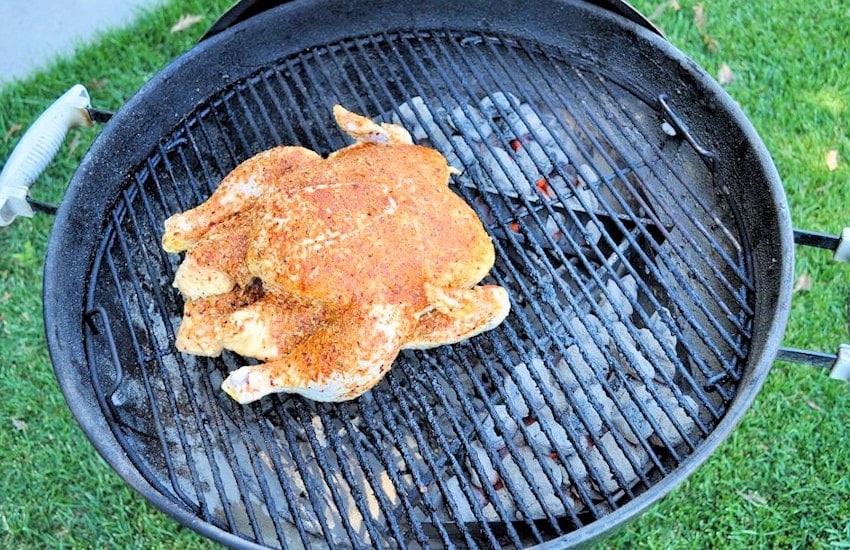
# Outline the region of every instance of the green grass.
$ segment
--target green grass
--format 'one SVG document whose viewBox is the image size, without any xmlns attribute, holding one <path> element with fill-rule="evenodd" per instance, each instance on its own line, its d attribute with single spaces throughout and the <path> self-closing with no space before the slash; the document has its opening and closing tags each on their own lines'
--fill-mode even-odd
<svg viewBox="0 0 850 550">
<path fill-rule="evenodd" d="M 0 474 L 0 548 L 191 548 L 211 545 L 161 513 L 127 487 L 97 455 L 71 417 L 55 381 L 45 347 L 41 309 L 41 272 L 51 218 L 41 215 L 0 230 Z M 683 548 L 850 547 L 850 483 L 848 453 L 850 446 L 850 389 L 807 367 L 777 362 L 755 403 L 733 434 L 701 469 L 663 500 L 602 545 L 613 547 Z M 769 1 L 703 0 L 705 23 L 701 31 L 694 18 L 694 1 L 680 0 L 680 10 L 667 9 L 656 20 L 672 42 L 714 75 L 725 62 L 737 78 L 726 88 L 751 120 L 770 150 L 785 185 L 795 226 L 837 233 L 850 219 L 850 55 L 847 36 L 850 7 L 844 0 L 803 0 Z M 26 126 L 58 95 L 77 81 L 89 85 L 96 107 L 115 110 L 159 69 L 190 46 L 230 1 L 179 0 L 143 16 L 132 29 L 104 34 L 92 45 L 81 47 L 74 57 L 57 60 L 46 72 L 0 88 L 0 159 L 5 159 L 22 132 L 4 136 L 19 124 Z M 811 275 L 812 289 L 795 295 L 785 344 L 829 350 L 848 338 L 847 297 L 850 286 L 850 266 L 832 263 L 823 251 L 799 250 L 796 272 Z M 41 199 L 56 200 L 97 131 L 76 129 L 34 191 Z M 203 22 L 175 35 L 168 31 L 183 13 L 205 14 Z M 830 172 L 823 159 L 830 149 L 839 151 L 839 169 Z M 661 0 L 634 0 L 632 4 L 645 13 L 653 13 Z M 716 41 L 716 52 L 707 47 L 704 34 Z"/>
</svg>

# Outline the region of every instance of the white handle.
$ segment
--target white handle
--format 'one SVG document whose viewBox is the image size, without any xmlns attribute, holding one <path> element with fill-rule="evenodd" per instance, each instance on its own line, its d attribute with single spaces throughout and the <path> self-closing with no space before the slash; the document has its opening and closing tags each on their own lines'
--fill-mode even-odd
<svg viewBox="0 0 850 550">
<path fill-rule="evenodd" d="M 87 110 L 90 106 L 89 94 L 83 85 L 77 84 L 72 87 L 43 112 L 22 137 L 0 173 L 0 226 L 7 226 L 18 216 L 32 217 L 33 211 L 27 199 L 28 189 L 54 158 L 69 129 L 78 126 L 92 126 L 92 121 Z"/>
</svg>

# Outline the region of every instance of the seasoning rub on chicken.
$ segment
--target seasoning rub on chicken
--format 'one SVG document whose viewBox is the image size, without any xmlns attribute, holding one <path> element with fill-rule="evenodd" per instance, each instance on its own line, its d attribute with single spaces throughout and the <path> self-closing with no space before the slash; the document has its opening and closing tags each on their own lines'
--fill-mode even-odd
<svg viewBox="0 0 850 550">
<path fill-rule="evenodd" d="M 344 401 L 361 395 L 380 381 L 401 349 L 422 349 L 454 343 L 498 326 L 511 308 L 506 290 L 496 285 L 476 286 L 494 265 L 494 247 L 474 211 L 446 186 L 452 170 L 438 151 L 413 144 L 407 131 L 398 125 L 376 123 L 335 105 L 336 123 L 357 142 L 323 158 L 306 148 L 282 146 L 258 154 L 233 169 L 204 204 L 166 219 L 162 245 L 167 252 L 187 251 L 173 282 L 185 298 L 184 314 L 177 336 L 177 349 L 194 355 L 217 356 L 225 349 L 266 362 L 236 369 L 223 381 L 222 388 L 239 403 L 248 403 L 275 392 L 297 393 L 317 401 Z"/>
</svg>

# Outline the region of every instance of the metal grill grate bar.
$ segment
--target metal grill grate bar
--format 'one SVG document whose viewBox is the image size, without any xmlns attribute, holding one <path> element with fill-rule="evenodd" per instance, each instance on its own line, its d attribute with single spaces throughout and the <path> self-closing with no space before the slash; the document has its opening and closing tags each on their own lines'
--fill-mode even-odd
<svg viewBox="0 0 850 550">
<path fill-rule="evenodd" d="M 716 280 L 730 293 L 736 306 L 747 315 L 752 315 L 753 312 L 746 298 L 741 292 L 741 286 L 735 287 L 714 262 L 708 261 L 703 265 L 697 265 L 677 242 L 663 224 L 653 215 L 653 208 L 648 205 L 642 195 L 652 200 L 653 206 L 671 218 L 675 215 L 657 193 L 639 177 L 635 178 L 637 184 L 641 186 L 640 192 L 634 188 L 630 180 L 621 177 L 620 182 L 630 190 L 640 205 L 656 223 L 658 229 L 679 257 L 688 259 L 686 266 L 714 302 L 739 330 L 746 330 L 745 326 L 737 320 L 724 299 L 718 293 L 706 276 L 702 275 L 702 268 L 707 267 Z M 696 250 L 697 257 L 708 258 L 707 253 L 692 235 L 690 231 L 679 231 L 675 234 Z M 688 220 L 702 233 L 707 232 L 699 220 L 698 214 L 691 211 L 685 201 L 677 201 L 676 206 L 687 214 Z M 664 158 L 659 154 L 654 162 L 642 157 L 643 165 L 654 171 L 654 176 L 662 183 L 665 179 L 654 166 Z M 586 115 L 592 120 L 607 139 L 615 140 L 600 122 L 596 114 L 585 108 Z M 705 239 L 714 251 L 721 250 L 715 237 L 704 235 Z M 584 74 L 578 73 L 579 77 L 586 87 L 589 93 L 595 93 Z M 629 114 L 609 96 L 609 100 L 603 104 L 617 105 L 624 117 Z M 741 284 L 747 286 L 752 284 L 748 278 L 741 278 Z M 727 263 L 732 261 L 724 251 L 723 258 Z M 638 154 L 644 155 L 633 142 Z M 687 188 L 686 181 L 680 178 L 680 182 Z M 627 134 L 621 134 L 624 141 L 628 139 Z M 600 95 L 600 105 L 604 100 Z M 723 225 L 718 221 L 718 228 Z"/>
<path fill-rule="evenodd" d="M 638 191 L 633 188 L 628 178 L 622 177 L 623 173 L 619 171 L 616 175 L 619 182 L 628 188 L 633 193 L 633 197 L 650 213 L 649 216 L 655 218 L 656 225 L 656 229 L 664 234 L 667 239 L 665 242 L 668 242 L 681 257 L 686 257 L 682 252 L 680 247 L 675 244 L 675 240 L 671 239 L 669 234 L 663 223 L 660 222 L 655 215 L 651 213 L 652 209 L 646 204 Z M 655 248 L 659 256 L 666 260 L 666 262 L 669 266 L 670 260 L 661 251 L 658 247 L 654 238 L 646 230 L 643 224 L 636 218 L 632 212 L 628 214 L 646 238 L 646 242 L 650 243 L 650 247 Z M 591 109 L 585 107 L 584 111 L 593 124 L 595 129 L 597 129 L 613 142 L 621 141 L 611 138 L 606 132 L 605 127 L 594 114 Z M 720 300 L 715 291 L 709 287 L 710 294 L 716 299 L 715 302 L 721 305 L 722 310 L 727 313 L 727 318 L 732 321 L 737 328 L 744 329 L 741 324 L 736 318 L 741 315 L 735 316 L 729 311 L 724 302 Z M 628 208 L 627 204 L 616 188 L 610 185 L 610 180 L 606 177 L 603 181 L 608 184 L 612 195 L 617 198 L 621 206 Z M 640 304 L 633 301 L 632 304 L 635 309 L 647 324 L 648 315 Z M 703 284 L 707 285 L 706 279 L 700 275 L 695 265 L 689 263 L 693 273 Z M 611 165 L 615 165 L 613 161 L 605 152 L 604 148 L 596 144 L 599 151 Z M 728 366 L 728 361 L 722 353 L 714 346 L 715 355 Z M 564 104 L 567 109 L 579 119 L 570 103 L 565 98 Z M 643 158 L 640 167 L 651 166 L 654 164 L 649 159 Z M 640 181 L 639 175 L 636 179 L 641 183 L 643 189 L 650 193 L 652 187 Z M 607 200 L 603 196 L 597 195 L 600 202 L 606 204 L 606 208 L 611 212 L 611 207 L 607 204 Z M 746 355 L 745 351 L 737 347 L 737 342 L 734 340 L 736 352 L 738 350 L 738 355 L 742 357 Z M 533 82 L 544 81 L 541 74 L 536 80 L 533 76 L 529 75 L 529 81 Z M 701 389 L 690 380 L 692 388 L 699 393 L 701 393 Z M 586 78 L 581 72 L 576 69 L 576 72 L 581 80 L 586 82 Z M 732 342 L 731 337 L 721 330 L 721 333 L 728 342 Z M 687 318 L 696 329 L 698 326 L 695 322 L 693 317 Z M 562 127 L 566 133 L 571 133 L 571 130 L 561 122 Z M 648 288 L 641 280 L 637 283 L 640 284 L 645 292 Z M 727 369 L 731 373 L 733 377 L 737 377 L 737 372 L 733 369 Z M 630 174 L 637 174 L 638 170 L 632 167 Z M 675 331 L 675 323 L 670 319 L 668 326 L 673 326 Z M 677 277 L 679 281 L 683 280 L 683 276 L 680 272 Z M 653 305 L 661 310 L 660 304 L 656 301 Z M 744 304 L 745 313 L 750 312 L 749 307 Z M 553 96 L 557 95 L 557 91 L 551 88 L 551 92 Z M 697 296 L 697 300 L 703 305 L 704 311 L 706 307 L 701 300 Z M 543 93 L 540 97 L 547 98 L 549 94 Z M 547 102 L 547 107 L 554 109 L 556 108 Z M 701 337 L 705 335 L 704 328 L 700 332 Z M 629 272 L 635 274 L 636 272 L 633 267 Z M 567 82 L 563 81 L 564 88 L 567 88 Z M 586 131 L 586 135 L 591 135 L 592 131 Z M 635 150 L 639 150 L 636 144 L 633 144 Z M 592 89 L 588 86 L 589 92 L 593 93 Z M 664 178 L 659 178 L 659 182 L 663 182 Z M 704 362 L 700 357 L 700 361 L 704 367 Z M 660 204 L 663 205 L 663 201 L 656 201 Z M 688 235 L 688 232 L 682 232 L 683 235 Z M 628 264 L 627 260 L 623 258 L 624 263 Z M 618 104 L 620 109 L 623 109 L 622 105 Z M 737 298 L 739 295 L 737 292 L 734 296 Z M 699 354 L 694 354 L 694 357 L 699 357 Z M 664 350 L 669 354 L 671 350 Z M 616 103 L 612 98 L 611 103 Z M 589 154 L 585 154 L 589 159 Z M 536 64 L 530 64 L 532 67 Z M 721 387 L 719 391 L 723 391 Z"/>
<path fill-rule="evenodd" d="M 435 67 L 437 67 L 436 72 L 440 73 L 440 67 L 444 65 L 452 66 L 444 60 L 438 61 L 432 58 Z M 457 102 L 461 103 L 463 95 L 459 93 L 459 92 L 455 90 L 451 90 Z M 532 213 L 531 217 L 534 217 L 536 222 L 540 228 L 544 226 L 543 222 L 536 214 Z M 447 82 L 452 82 L 450 78 L 444 74 L 442 74 L 443 79 Z M 550 264 L 547 264 L 547 268 L 551 271 L 555 270 L 554 266 Z M 603 254 L 597 249 L 597 253 L 600 259 L 603 259 Z M 569 263 L 566 257 L 562 257 L 561 259 L 565 264 Z M 628 237 L 628 233 L 625 228 L 621 228 L 624 234 Z M 421 36 L 420 41 L 422 45 L 423 49 L 429 47 L 421 41 Z M 464 82 L 464 79 L 460 76 L 456 79 L 460 82 Z M 625 263 L 627 263 L 627 258 L 624 257 L 620 259 Z M 518 245 L 516 250 L 521 251 L 523 247 Z M 585 260 L 587 266 L 590 267 L 590 261 Z M 604 286 L 601 281 L 596 281 L 600 284 L 600 288 Z M 611 243 L 612 247 L 616 248 L 615 244 L 612 240 Z M 551 242 L 550 241 L 549 245 L 555 247 L 555 243 Z M 632 243 L 635 248 L 638 249 L 637 243 Z M 539 247 L 538 243 L 533 243 L 532 242 L 533 246 Z M 576 310 L 576 314 L 581 314 L 580 310 Z M 471 94 L 472 93 L 471 89 L 466 91 Z M 541 252 L 538 248 L 537 252 L 539 253 Z M 527 208 L 530 205 L 526 204 Z M 426 53 L 429 53 L 426 49 Z M 444 61 L 446 63 L 440 63 Z M 544 259 L 544 262 L 548 261 Z M 605 293 L 604 289 L 602 292 Z M 525 261 L 530 261 L 529 259 Z M 618 280 L 617 278 L 613 280 Z M 591 298 L 590 296 L 587 297 Z M 404 40 L 401 41 L 404 42 Z M 466 115 L 469 116 L 469 114 Z M 581 256 L 581 254 L 578 255 Z M 578 243 L 573 243 L 576 244 Z"/>
<path fill-rule="evenodd" d="M 671 261 L 666 255 L 661 248 L 655 245 L 655 241 L 638 220 L 634 219 L 634 215 L 628 205 L 617 190 L 610 185 L 609 188 L 620 203 L 626 210 L 636 223 L 636 227 L 643 233 L 649 246 L 655 248 L 655 253 L 668 265 L 673 267 L 672 271 L 680 283 L 684 283 L 684 275 L 672 265 Z M 689 296 L 698 307 L 705 313 L 707 318 L 722 338 L 733 347 L 740 357 L 746 356 L 743 352 L 739 350 L 733 338 L 717 322 L 713 313 L 708 310 L 708 306 L 700 297 L 695 294 L 687 284 L 682 284 L 682 288 L 689 293 Z M 563 104 L 574 117 L 586 136 L 594 142 L 595 150 L 612 166 L 616 166 L 614 160 L 606 153 L 605 148 L 600 145 L 593 136 L 594 132 L 587 128 L 572 106 L 570 101 L 563 97 Z M 585 113 L 594 125 L 594 129 L 604 133 L 604 125 L 600 123 L 599 119 L 593 114 L 592 109 L 585 108 Z M 705 283 L 705 279 L 688 259 L 687 255 L 680 255 L 680 257 L 685 259 L 689 267 L 700 282 Z M 582 151 L 584 158 L 580 159 L 589 162 L 598 173 L 604 172 L 594 163 L 591 152 L 586 151 Z M 572 130 L 560 120 L 559 121 L 564 132 L 578 144 L 582 141 L 578 136 L 572 135 Z M 606 199 L 601 193 L 597 193 L 597 198 L 600 203 L 604 205 L 609 214 L 614 214 L 614 211 Z M 522 68 L 529 66 L 533 67 L 537 64 L 518 62 L 516 65 Z M 711 341 L 710 336 L 703 330 L 701 335 L 705 341 Z M 527 80 L 533 82 L 544 80 L 542 76 L 538 78 L 531 77 Z M 584 78 L 580 70 L 574 68 L 575 72 L 580 78 Z M 630 185 L 625 178 L 620 178 L 620 182 L 628 186 Z M 644 260 L 648 265 L 652 266 L 653 262 L 649 261 L 649 258 L 644 256 Z M 665 231 L 664 224 L 658 224 L 659 231 Z M 718 359 L 725 360 L 724 356 L 718 350 Z M 635 193 L 635 200 L 643 201 L 639 195 Z M 626 227 L 620 228 L 628 238 L 628 232 L 624 231 Z M 501 60 L 501 56 L 493 55 L 494 59 Z M 543 93 L 539 96 L 545 98 L 550 94 Z M 717 301 L 722 307 L 726 307 L 722 301 Z M 567 81 L 562 81 L 566 89 Z M 615 224 L 619 219 L 614 216 Z M 587 208 L 587 205 L 583 202 L 582 206 Z M 677 246 L 671 241 L 671 245 L 675 247 Z M 513 52 L 513 48 L 508 48 L 509 51 Z M 710 293 L 715 292 L 709 288 Z M 579 195 L 579 201 L 583 201 Z M 635 243 L 636 249 L 640 249 Z M 554 89 L 552 93 L 557 93 Z M 596 104 L 601 106 L 601 102 Z M 607 179 L 602 180 L 607 183 Z M 652 209 L 649 210 L 651 216 Z M 680 248 L 677 252 L 681 252 Z"/>
<path fill-rule="evenodd" d="M 700 209 L 701 213 L 694 211 L 686 201 L 677 201 L 676 206 L 681 209 L 698 231 L 711 246 L 712 252 L 719 255 L 727 268 L 733 272 L 745 289 L 750 291 L 754 290 L 753 282 L 748 272 L 743 248 L 736 238 L 732 235 L 730 229 L 714 214 L 704 198 L 694 193 L 692 188 L 686 186 L 684 190 Z M 676 180 L 683 182 L 688 178 L 681 172 L 681 168 L 670 161 L 654 143 L 648 143 L 653 153 L 667 171 L 673 174 Z M 725 249 L 719 244 L 719 240 L 710 229 L 706 228 L 702 217 L 708 218 L 730 242 L 738 255 L 738 259 L 733 259 Z M 716 264 L 711 263 L 710 267 L 715 275 L 727 288 L 730 292 L 737 293 L 737 289 L 722 272 L 716 271 Z M 753 312 L 747 300 L 743 299 L 736 303 L 750 316 Z M 637 123 L 633 114 L 618 106 L 621 113 L 633 124 Z M 600 81 L 602 88 L 610 95 L 615 94 L 609 82 Z M 657 172 L 653 174 L 664 185 L 664 178 Z M 693 244 L 688 233 L 683 233 L 683 238 L 687 239 L 689 244 Z M 658 200 L 658 195 L 647 189 L 654 200 Z M 590 91 L 594 89 L 585 81 Z M 664 208 L 664 201 L 659 202 Z M 657 164 L 650 165 L 655 168 Z"/>
<path fill-rule="evenodd" d="M 438 510 L 438 505 L 427 491 L 423 491 L 427 486 L 426 478 L 430 479 L 435 475 L 439 476 L 439 472 L 433 470 L 429 473 L 420 471 L 422 464 L 414 458 L 411 447 L 405 443 L 405 436 L 406 432 L 401 429 L 394 413 L 390 410 L 388 405 L 389 401 L 387 393 L 374 400 L 392 434 L 395 445 L 403 458 L 405 466 L 409 468 L 413 482 L 413 486 L 418 489 L 421 495 L 421 502 L 426 506 L 424 511 L 428 518 L 428 522 L 421 522 L 419 526 L 428 523 L 435 527 L 443 543 L 447 546 L 452 546 L 451 537 L 439 517 Z M 423 465 L 427 468 L 433 468 L 433 462 Z M 416 441 L 417 445 L 422 443 L 421 433 L 420 438 Z M 402 422 L 409 422 L 408 418 L 403 418 Z M 395 377 L 389 379 L 394 382 Z"/>
<path fill-rule="evenodd" d="M 410 497 L 403 489 L 396 492 L 401 502 L 400 507 L 396 513 L 389 515 L 407 520 L 416 539 L 420 544 L 427 545 L 428 537 L 423 529 L 422 523 L 415 512 L 415 505 L 422 493 L 418 493 L 415 497 Z M 401 473 L 389 453 L 388 446 L 376 445 L 373 454 L 377 455 L 388 476 L 394 487 L 400 488 L 404 487 L 401 477 Z M 364 406 L 363 399 L 358 404 L 358 410 L 360 417 L 366 421 L 371 433 L 380 433 L 382 427 L 387 427 L 388 423 L 379 423 L 374 415 L 373 408 L 369 406 Z M 401 439 L 395 436 L 396 432 L 391 432 L 390 443 L 396 448 L 401 448 Z M 354 433 L 353 427 L 350 421 L 346 421 L 346 427 L 350 433 Z M 363 454 L 358 454 L 358 458 L 363 460 Z M 365 449 L 360 449 L 365 454 Z M 400 541 L 408 539 L 404 537 Z"/>
<path fill-rule="evenodd" d="M 542 82 L 547 82 L 546 75 L 540 67 L 538 63 L 526 63 L 518 61 L 514 64 L 521 69 L 527 78 L 524 82 L 529 82 L 533 83 Z M 633 198 L 640 202 L 641 207 L 645 209 L 651 217 L 654 217 L 659 231 L 665 232 L 666 230 L 663 223 L 652 214 L 653 209 L 646 205 L 639 192 L 632 188 L 629 180 L 623 177 L 623 172 L 618 171 L 613 174 L 633 193 Z M 595 129 L 599 130 L 610 141 L 623 141 L 621 140 L 614 140 L 607 134 L 606 125 L 602 124 L 597 116 L 593 113 L 593 109 L 585 108 L 586 114 L 593 124 Z M 555 109 L 548 101 L 548 97 L 560 95 L 557 89 L 552 88 L 550 83 L 550 88 L 548 93 L 538 93 L 549 108 Z M 504 61 L 494 48 L 492 41 L 487 41 L 494 59 L 500 61 L 504 67 Z M 607 157 L 604 159 L 614 166 L 613 159 L 607 156 L 605 148 L 596 143 L 596 148 L 602 155 Z M 644 158 L 643 161 L 638 167 L 633 166 L 626 170 L 631 173 L 637 173 L 637 168 L 643 167 L 653 163 Z M 627 206 L 624 200 L 617 189 L 612 187 L 611 189 L 612 193 L 618 200 L 622 206 Z M 528 74 L 525 70 L 528 66 L 538 69 L 539 74 L 536 76 Z M 579 78 L 586 82 L 586 78 L 579 69 L 573 68 Z M 518 83 L 510 76 L 510 72 L 506 70 L 505 74 L 509 76 L 513 81 L 515 85 L 522 87 L 522 83 Z M 515 57 L 516 53 L 513 48 L 506 48 Z M 492 77 L 492 72 L 487 69 L 486 62 L 480 65 L 490 72 Z M 595 93 L 589 85 L 588 88 L 589 93 L 593 94 Z M 592 138 L 593 132 L 587 131 L 585 133 Z M 566 107 L 570 108 L 569 101 L 564 101 Z M 609 178 L 604 178 L 605 182 L 610 184 Z M 591 155 L 584 153 L 589 161 Z M 717 272 L 719 277 L 724 278 L 722 273 Z M 451 41 L 451 43 L 458 47 L 456 41 Z M 568 127 L 564 127 L 564 131 L 570 131 Z M 564 87 L 567 87 L 567 82 L 563 81 Z M 654 239 L 650 241 L 653 246 L 655 244 Z M 640 152 L 639 148 L 634 146 L 635 150 Z M 706 289 L 712 292 L 714 291 L 710 287 Z M 742 307 L 747 307 L 745 303 L 741 303 Z M 715 239 L 709 237 L 713 244 Z M 580 120 L 579 116 L 575 116 L 576 120 Z M 663 206 L 663 202 L 659 201 L 659 205 Z M 576 115 L 573 108 L 572 114 Z M 651 191 L 648 186 L 646 190 Z M 641 227 L 642 232 L 646 230 Z M 646 236 L 651 238 L 651 234 Z M 721 304 L 723 308 L 726 304 Z M 701 282 L 705 283 L 704 278 Z M 635 216 L 630 213 L 631 217 Z M 558 121 L 563 125 L 562 121 Z"/>
<path fill-rule="evenodd" d="M 618 198 L 622 207 L 629 211 L 628 215 L 631 220 L 635 222 L 636 227 L 642 232 L 644 237 L 646 237 L 646 242 L 651 243 L 650 246 L 655 248 L 655 239 L 649 234 L 641 221 L 635 217 L 617 189 L 609 185 L 612 195 Z M 631 301 L 633 306 L 643 318 L 644 322 L 649 326 L 648 318 L 649 318 L 641 305 L 635 301 Z M 499 60 L 503 66 L 505 75 L 510 75 L 510 71 L 508 67 L 504 67 L 504 61 L 501 56 L 494 54 L 496 53 L 491 42 L 487 41 L 490 47 L 490 49 L 494 51 L 493 59 Z M 538 96 L 543 98 L 546 103 L 546 107 L 550 109 L 551 112 L 557 112 L 557 107 L 547 102 L 547 98 L 549 94 L 543 93 L 539 93 Z M 602 154 L 607 158 L 604 159 L 613 166 L 616 165 L 611 158 L 605 153 L 604 148 L 597 144 L 597 147 Z M 544 81 L 542 73 L 538 79 L 531 75 L 528 75 L 527 81 L 530 82 Z M 524 63 L 517 61 L 514 66 L 524 67 L 528 65 L 533 66 L 537 65 L 534 63 Z M 591 120 L 595 124 L 595 128 L 602 131 L 602 124 L 600 124 L 598 120 Z M 494 86 L 498 82 L 496 77 L 492 75 L 492 71 L 488 71 Z M 606 199 L 601 194 L 597 194 L 600 203 L 607 203 Z M 634 192 L 635 199 L 642 201 L 642 199 L 636 191 L 632 187 L 631 191 Z M 475 72 L 475 69 L 471 67 L 472 72 L 478 80 L 482 80 L 479 73 Z M 656 228 L 661 231 L 665 231 L 659 219 Z M 519 114 L 523 122 L 527 127 L 531 127 L 527 120 L 524 119 L 522 114 Z M 608 212 L 612 214 L 612 218 L 618 217 L 614 211 L 608 206 Z M 480 60 L 479 66 L 487 68 L 487 63 L 483 60 Z M 703 391 L 693 383 L 692 388 L 696 391 L 701 393 Z M 666 348 L 665 351 L 668 355 L 675 355 L 675 352 Z M 449 42 L 458 48 L 458 41 L 452 40 L 447 42 Z M 551 89 L 551 96 L 557 96 L 557 90 Z M 571 132 L 561 121 L 562 126 L 567 133 Z M 564 106 L 570 109 L 568 101 L 564 100 Z M 622 258 L 623 262 L 628 264 L 627 258 Z M 577 137 L 572 136 L 577 143 L 579 141 Z M 620 178 L 621 181 L 628 182 L 625 178 Z M 588 135 L 593 133 L 589 131 L 584 132 Z M 673 325 L 675 331 L 675 324 L 670 321 L 670 325 Z M 646 348 L 644 348 L 647 353 L 652 353 Z M 507 49 L 513 53 L 514 53 L 512 48 Z M 656 301 L 656 306 L 660 308 L 660 306 Z M 639 248 L 636 243 L 634 243 L 636 248 Z M 624 232 L 627 236 L 630 232 Z M 622 284 L 620 283 L 620 288 L 622 291 Z M 589 159 L 589 155 L 586 152 L 586 155 Z M 633 168 L 631 172 L 636 172 Z M 633 338 L 635 335 L 632 331 Z M 464 58 L 460 54 L 459 57 Z M 639 280 L 639 284 L 643 284 Z M 643 290 L 646 290 L 645 285 Z M 566 89 L 566 83 L 564 83 L 565 87 Z M 513 77 L 507 76 L 512 79 Z M 606 177 L 606 183 L 608 183 Z M 661 255 L 659 250 L 659 255 Z"/>
</svg>

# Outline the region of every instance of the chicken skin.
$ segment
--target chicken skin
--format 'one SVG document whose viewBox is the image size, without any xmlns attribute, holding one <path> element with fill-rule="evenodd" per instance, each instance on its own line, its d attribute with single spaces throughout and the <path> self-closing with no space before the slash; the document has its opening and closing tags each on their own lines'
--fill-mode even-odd
<svg viewBox="0 0 850 550">
<path fill-rule="evenodd" d="M 239 403 L 248 403 L 275 392 L 296 393 L 318 401 L 344 401 L 361 395 L 380 381 L 401 349 L 423 349 L 457 342 L 498 326 L 511 309 L 506 289 L 495 285 L 476 286 L 492 268 L 495 256 L 493 244 L 473 210 L 447 186 L 452 170 L 440 152 L 414 144 L 402 126 L 376 123 L 336 105 L 333 112 L 337 122 L 356 142 L 324 158 L 301 147 L 277 147 L 250 158 L 226 176 L 206 203 L 167 219 L 162 243 L 166 252 L 187 252 L 175 276 L 175 285 L 185 297 L 184 316 L 176 338 L 179 351 L 215 357 L 225 349 L 266 362 L 236 369 L 223 381 L 222 388 Z"/>
</svg>

